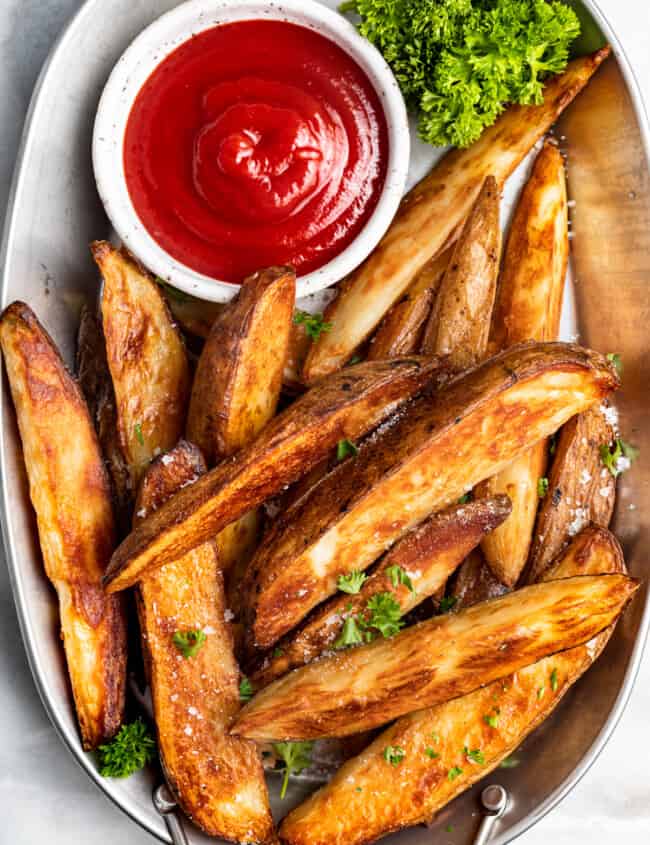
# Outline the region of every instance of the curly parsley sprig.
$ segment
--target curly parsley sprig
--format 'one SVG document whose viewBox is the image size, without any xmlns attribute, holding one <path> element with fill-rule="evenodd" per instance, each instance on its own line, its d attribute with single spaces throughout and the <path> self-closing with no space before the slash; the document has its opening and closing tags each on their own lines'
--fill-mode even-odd
<svg viewBox="0 0 650 845">
<path fill-rule="evenodd" d="M 143 768 L 156 757 L 156 743 L 147 726 L 142 719 L 138 718 L 134 722 L 122 726 L 116 736 L 109 742 L 98 747 L 97 752 L 99 767 L 99 772 L 102 777 L 124 778 Z"/>
</svg>

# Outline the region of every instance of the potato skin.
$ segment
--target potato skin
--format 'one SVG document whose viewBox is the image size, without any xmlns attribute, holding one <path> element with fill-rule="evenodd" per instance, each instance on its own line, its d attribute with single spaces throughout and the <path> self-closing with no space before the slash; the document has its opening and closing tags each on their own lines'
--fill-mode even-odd
<svg viewBox="0 0 650 845">
<path fill-rule="evenodd" d="M 544 103 L 540 106 L 512 106 L 468 149 L 450 151 L 436 166 L 405 198 L 389 229 L 374 252 L 346 281 L 337 299 L 326 309 L 325 319 L 333 324 L 332 331 L 321 336 L 311 349 L 304 368 L 304 377 L 308 384 L 340 368 L 372 332 L 390 308 L 403 294 L 426 262 L 455 240 L 486 176 L 493 174 L 500 186 L 541 136 L 549 129 L 559 115 L 581 90 L 611 51 L 606 47 L 591 55 L 570 62 L 564 72 L 551 78 L 544 89 Z"/>
<path fill-rule="evenodd" d="M 183 432 L 190 386 L 190 373 L 185 347 L 159 287 L 148 273 L 125 250 L 118 250 L 104 240 L 91 244 L 91 251 L 104 280 L 101 309 L 107 356 L 117 404 L 118 431 L 121 448 L 130 473 L 133 494 L 145 469 L 154 456 L 173 447 Z"/>
<path fill-rule="evenodd" d="M 240 674 L 233 654 L 232 636 L 224 616 L 225 607 L 222 576 L 214 542 L 209 541 L 142 579 L 136 592 L 144 655 L 152 696 L 160 757 L 167 781 L 184 812 L 208 834 L 236 842 L 270 842 L 273 838 L 273 827 L 260 755 L 254 744 L 227 735 L 227 725 L 238 710 Z M 190 484 L 205 471 L 205 463 L 198 448 L 182 440 L 175 449 L 153 461 L 143 478 L 136 505 L 137 520 L 146 519 L 149 512 L 159 507 L 180 485 Z M 174 632 L 198 629 L 206 632 L 206 640 L 195 656 L 185 659 L 173 644 Z"/>
<path fill-rule="evenodd" d="M 251 441 L 275 413 L 282 384 L 283 372 L 287 357 L 295 297 L 295 272 L 289 267 L 272 267 L 249 276 L 243 283 L 238 295 L 215 321 L 200 356 L 193 384 L 187 422 L 187 438 L 201 449 L 210 467 L 231 455 Z"/>
<path fill-rule="evenodd" d="M 497 580 L 488 566 L 480 549 L 475 549 L 467 557 L 457 571 L 449 594 L 456 600 L 452 610 L 457 611 L 482 601 L 505 594 L 510 589 Z"/>
<path fill-rule="evenodd" d="M 351 595 L 340 593 L 314 611 L 297 632 L 291 632 L 279 644 L 281 655 L 267 657 L 261 668 L 252 678 L 256 691 L 291 669 L 309 662 L 331 647 L 342 630 L 344 616 L 363 613 L 370 598 L 378 593 L 391 593 L 400 606 L 403 616 L 427 598 L 444 586 L 449 576 L 484 535 L 503 521 L 510 512 L 510 503 L 505 495 L 491 499 L 478 500 L 465 504 L 457 504 L 432 516 L 397 543 L 378 564 L 357 594 Z M 413 590 L 399 583 L 395 586 L 386 571 L 389 567 L 398 565 L 410 577 Z"/>
<path fill-rule="evenodd" d="M 115 531 L 110 485 L 90 415 L 78 385 L 66 369 L 56 347 L 27 304 L 14 301 L 0 317 L 0 340 L 19 426 L 32 503 L 36 514 L 45 570 L 58 595 L 63 642 L 84 749 L 92 749 L 113 736 L 120 727 L 124 709 L 126 666 L 126 620 L 121 598 L 104 595 L 100 581 L 115 544 Z"/>
<path fill-rule="evenodd" d="M 485 180 L 461 232 L 440 285 L 422 340 L 422 353 L 446 355 L 453 370 L 461 373 L 485 358 L 495 297 L 501 245 L 501 232 L 499 218 L 499 190 L 494 176 L 488 175 Z"/>
<path fill-rule="evenodd" d="M 287 845 L 363 845 L 402 828 L 421 823 L 431 823 L 439 810 L 464 790 L 496 768 L 554 709 L 574 682 L 589 668 L 605 646 L 613 631 L 611 627 L 585 644 L 544 659 L 513 674 L 464 696 L 402 718 L 376 738 L 365 751 L 345 764 L 326 785 L 289 813 L 280 826 L 280 840 Z M 622 553 L 616 539 L 606 530 L 588 528 L 572 542 L 553 577 L 557 578 L 624 572 Z M 405 753 L 403 763 L 392 767 L 382 756 L 388 745 L 401 747 Z M 464 746 L 481 749 L 485 759 L 484 765 L 469 764 L 462 752 Z M 455 765 L 463 769 L 462 773 L 452 781 L 447 774 Z M 499 714 L 494 728 L 484 718 L 495 714 Z M 555 669 L 558 685 L 554 690 L 549 680 Z M 438 756 L 432 760 L 425 752 L 428 747 Z"/>
<path fill-rule="evenodd" d="M 216 534 L 226 526 L 307 472 L 330 452 L 340 439 L 356 440 L 391 414 L 404 402 L 422 389 L 440 370 L 440 363 L 434 359 L 412 357 L 382 362 L 371 362 L 350 367 L 308 392 L 272 421 L 252 444 L 218 466 L 189 488 L 180 491 L 133 532 L 118 548 L 112 559 L 105 582 L 109 591 L 123 589 L 135 583 L 148 568 L 161 565 L 180 556 Z"/>
<path fill-rule="evenodd" d="M 247 583 L 247 633 L 249 654 L 269 648 L 315 606 L 335 592 L 338 575 L 367 567 L 394 542 L 431 513 L 450 505 L 477 483 L 501 469 L 536 442 L 553 432 L 562 422 L 592 404 L 619 384 L 616 373 L 602 356 L 569 344 L 527 344 L 499 355 L 442 388 L 432 397 L 425 395 L 415 400 L 396 422 L 362 444 L 352 463 L 338 466 L 306 496 L 275 522 L 249 567 Z"/>
<path fill-rule="evenodd" d="M 570 540 L 584 525 L 592 523 L 606 528 L 610 522 L 615 502 L 616 480 L 604 466 L 600 454 L 600 445 L 612 444 L 615 434 L 606 417 L 607 402 L 594 406 L 566 423 L 559 434 L 549 478 L 548 491 L 541 504 L 537 518 L 529 560 L 523 579 L 526 584 L 537 581 Z"/>
</svg>

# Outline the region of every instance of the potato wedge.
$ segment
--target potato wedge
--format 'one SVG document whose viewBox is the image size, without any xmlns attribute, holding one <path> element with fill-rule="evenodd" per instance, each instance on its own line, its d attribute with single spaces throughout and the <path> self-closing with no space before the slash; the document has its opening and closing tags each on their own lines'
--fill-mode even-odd
<svg viewBox="0 0 650 845">
<path fill-rule="evenodd" d="M 405 198 L 390 228 L 370 257 L 348 278 L 336 300 L 326 309 L 325 319 L 333 324 L 331 331 L 321 336 L 311 349 L 304 370 L 305 380 L 310 383 L 342 367 L 354 352 L 373 331 L 394 303 L 402 296 L 424 264 L 457 237 L 485 178 L 492 173 L 500 187 L 539 138 L 545 133 L 584 86 L 611 51 L 606 47 L 591 55 L 570 62 L 565 72 L 551 78 L 544 89 L 544 104 L 537 106 L 512 106 L 468 149 L 450 151 L 441 161 Z"/>
<path fill-rule="evenodd" d="M 222 529 L 306 473 L 332 450 L 340 439 L 355 440 L 387 418 L 403 403 L 419 391 L 440 372 L 440 364 L 436 359 L 404 358 L 383 362 L 371 362 L 348 368 L 307 393 L 274 419 L 252 444 L 208 473 L 190 488 L 180 491 L 123 542 L 114 555 L 105 580 L 109 592 L 125 588 L 138 581 L 146 570 L 174 559 L 214 536 Z"/>
<path fill-rule="evenodd" d="M 536 582 L 573 536 L 587 524 L 592 523 L 606 528 L 609 524 L 614 508 L 616 480 L 605 467 L 600 456 L 600 446 L 613 442 L 615 433 L 611 423 L 615 422 L 616 414 L 605 402 L 571 419 L 559 433 L 553 462 L 549 477 L 548 491 L 541 504 L 536 524 L 530 558 L 525 575 L 526 583 Z"/>
<path fill-rule="evenodd" d="M 295 295 L 295 273 L 291 268 L 273 267 L 250 275 L 242 285 L 238 295 L 226 308 L 214 324 L 201 354 L 194 378 L 187 421 L 187 438 L 201 449 L 208 463 L 212 466 L 250 443 L 275 413 L 281 388 L 292 323 Z"/>
<path fill-rule="evenodd" d="M 600 575 L 567 578 L 527 587 L 452 614 L 433 618 L 406 629 L 391 639 L 381 639 L 324 658 L 297 669 L 263 689 L 239 712 L 231 733 L 258 741 L 301 740 L 350 735 L 377 727 L 410 712 L 458 697 L 548 656 L 585 643 L 613 623 L 640 585 L 638 581 L 623 575 Z"/>
<path fill-rule="evenodd" d="M 222 575 L 214 542 L 207 542 L 142 579 L 136 591 L 143 649 L 152 698 L 160 758 L 167 781 L 184 812 L 208 834 L 243 843 L 272 841 L 273 825 L 260 755 L 254 744 L 227 734 L 229 722 L 238 710 L 240 673 L 233 654 L 232 636 L 224 617 L 225 606 Z M 144 475 L 135 506 L 138 521 L 163 504 L 181 485 L 190 484 L 205 471 L 205 463 L 199 449 L 183 440 L 172 451 L 154 460 Z M 174 643 L 174 633 L 201 630 L 206 637 L 196 654 L 185 658 Z"/>
<path fill-rule="evenodd" d="M 106 355 L 105 343 L 100 319 L 87 307 L 83 307 L 81 314 L 78 335 L 76 362 L 79 384 L 87 402 L 89 411 L 95 427 L 112 483 L 116 514 L 120 530 L 123 534 L 128 533 L 131 516 L 132 498 L 129 471 L 123 456 L 118 437 L 116 401 Z"/>
<path fill-rule="evenodd" d="M 461 232 L 442 280 L 425 330 L 421 346 L 423 354 L 439 354 L 448 356 L 451 367 L 458 373 L 475 365 L 485 357 L 495 296 L 501 245 L 501 234 L 499 218 L 499 191 L 495 178 L 489 174 L 485 180 Z"/>
<path fill-rule="evenodd" d="M 338 576 L 354 569 L 364 569 L 397 539 L 435 511 L 450 505 L 476 484 L 495 473 L 536 442 L 552 433 L 564 420 L 585 409 L 619 383 L 615 371 L 602 356 L 569 344 L 532 344 L 504 352 L 440 390 L 434 397 L 424 395 L 409 406 L 408 411 L 378 436 L 363 443 L 354 462 L 336 468 L 291 509 L 277 519 L 249 567 L 246 587 L 248 653 L 268 648 L 303 618 L 312 608 L 335 592 Z"/>
<path fill-rule="evenodd" d="M 612 631 L 612 626 L 587 643 L 540 661 L 472 693 L 437 706 L 403 717 L 376 738 L 366 750 L 343 766 L 328 783 L 291 812 L 280 825 L 280 839 L 287 845 L 361 845 L 404 827 L 432 821 L 436 813 L 452 799 L 498 766 L 554 709 L 574 682 L 591 666 L 604 647 Z M 624 564 L 618 543 L 609 532 L 589 528 L 574 540 L 560 564 L 556 577 L 624 572 Z M 388 746 L 400 747 L 404 753 L 403 761 L 394 767 L 387 762 L 383 754 Z M 484 762 L 477 764 L 465 758 L 464 747 L 481 750 Z M 448 773 L 453 770 L 456 776 L 452 779 Z"/>
<path fill-rule="evenodd" d="M 451 598 L 455 600 L 453 604 L 453 610 L 456 611 L 488 599 L 500 596 L 508 592 L 508 588 L 496 579 L 490 568 L 485 561 L 483 554 L 480 549 L 475 549 L 467 557 L 457 571 L 450 592 Z"/>
<path fill-rule="evenodd" d="M 134 493 L 145 468 L 154 456 L 173 447 L 183 432 L 190 386 L 190 372 L 185 348 L 177 328 L 173 322 L 160 288 L 143 268 L 127 253 L 116 249 L 104 240 L 91 244 L 91 251 L 104 280 L 101 304 L 102 319 L 108 363 L 116 397 L 119 441 L 130 474 L 131 488 Z"/>
<path fill-rule="evenodd" d="M 420 272 L 403 297 L 392 307 L 383 320 L 369 346 L 367 360 L 378 360 L 404 354 L 413 354 L 420 350 L 423 333 L 433 304 L 441 282 L 449 263 L 452 250 L 448 249 L 428 262 Z"/>
<path fill-rule="evenodd" d="M 526 340 L 553 341 L 558 335 L 568 256 L 568 215 L 564 163 L 556 144 L 546 141 L 534 164 L 531 176 L 523 191 L 511 225 L 500 279 L 489 344 L 492 351 L 496 352 Z M 477 491 L 479 495 L 507 494 L 513 502 L 512 515 L 494 532 L 483 539 L 482 547 L 486 560 L 498 580 L 509 586 L 515 585 L 528 559 L 538 504 L 538 480 L 546 474 L 547 445 L 543 441 L 515 461 L 500 474 L 485 482 Z"/>
<path fill-rule="evenodd" d="M 121 725 L 124 708 L 126 668 L 126 620 L 121 598 L 105 596 L 100 581 L 115 544 L 115 531 L 109 480 L 89 412 L 78 385 L 66 369 L 56 347 L 27 304 L 14 301 L 0 317 L 0 341 L 17 416 L 29 484 L 30 496 L 36 514 L 45 570 L 58 595 L 62 636 L 83 746 L 91 750 L 114 735 Z"/>
<path fill-rule="evenodd" d="M 267 657 L 261 668 L 252 678 L 254 688 L 259 689 L 294 668 L 309 662 L 332 646 L 341 633 L 345 617 L 365 614 L 368 601 L 377 593 L 390 593 L 398 603 L 404 615 L 444 586 L 449 576 L 483 536 L 506 518 L 510 511 L 510 503 L 505 495 L 492 499 L 477 500 L 466 504 L 457 504 L 431 517 L 399 541 L 384 557 L 356 594 L 339 593 L 315 611 L 297 633 L 292 632 L 279 645 L 278 653 Z M 398 566 L 410 580 L 410 586 L 401 582 L 396 573 L 392 577 L 390 567 Z"/>
</svg>

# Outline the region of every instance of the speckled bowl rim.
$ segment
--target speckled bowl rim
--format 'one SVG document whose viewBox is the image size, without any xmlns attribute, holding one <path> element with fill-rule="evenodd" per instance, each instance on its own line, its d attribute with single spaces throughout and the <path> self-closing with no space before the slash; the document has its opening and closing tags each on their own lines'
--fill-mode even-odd
<svg viewBox="0 0 650 845">
<path fill-rule="evenodd" d="M 157 65 L 190 37 L 220 24 L 250 19 L 284 20 L 307 27 L 332 40 L 348 53 L 364 70 L 376 91 L 384 111 L 388 129 L 388 158 L 386 180 L 376 207 L 363 229 L 340 254 L 317 270 L 298 278 L 296 296 L 301 297 L 326 288 L 343 278 L 362 262 L 379 242 L 397 211 L 407 180 L 410 152 L 410 135 L 405 104 L 394 76 L 380 53 L 360 35 L 348 20 L 315 0 L 284 0 L 276 3 L 259 0 L 189 0 L 163 15 L 140 33 L 117 62 L 102 93 L 94 126 L 92 150 L 93 165 L 98 191 L 110 221 L 125 245 L 155 274 L 183 292 L 211 301 L 223 302 L 233 298 L 240 286 L 218 281 L 196 271 L 174 258 L 156 242 L 140 220 L 129 196 L 123 167 L 123 138 L 132 104 L 140 89 Z"/>
</svg>

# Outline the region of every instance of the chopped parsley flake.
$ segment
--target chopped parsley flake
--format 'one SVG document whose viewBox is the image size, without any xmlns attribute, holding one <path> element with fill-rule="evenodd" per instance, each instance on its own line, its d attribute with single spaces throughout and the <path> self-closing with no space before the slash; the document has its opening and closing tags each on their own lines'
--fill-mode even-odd
<svg viewBox="0 0 650 845">
<path fill-rule="evenodd" d="M 322 313 L 310 314 L 307 312 L 298 310 L 294 313 L 293 322 L 297 325 L 302 324 L 305 328 L 306 333 L 313 341 L 317 341 L 322 333 L 331 331 L 333 323 L 325 322 Z"/>
<path fill-rule="evenodd" d="M 345 619 L 340 635 L 333 644 L 334 649 L 339 649 L 360 644 L 366 641 L 362 630 L 359 626 L 357 620 L 353 615 Z"/>
<path fill-rule="evenodd" d="M 249 701 L 254 695 L 254 690 L 251 681 L 247 677 L 243 677 L 240 683 L 239 689 L 240 701 L 245 702 Z"/>
<path fill-rule="evenodd" d="M 358 594 L 362 586 L 367 579 L 367 575 L 363 572 L 356 570 L 354 570 L 347 574 L 339 576 L 337 582 L 337 588 L 341 591 L 348 594 Z"/>
<path fill-rule="evenodd" d="M 447 776 L 449 781 L 454 781 L 458 777 L 463 774 L 463 769 L 457 766 L 452 768 L 448 771 Z"/>
<path fill-rule="evenodd" d="M 466 745 L 462 751 L 466 758 L 478 764 L 483 765 L 485 764 L 485 758 L 483 753 L 480 749 L 476 749 L 470 750 Z"/>
<path fill-rule="evenodd" d="M 302 742 L 287 742 L 273 743 L 273 750 L 277 757 L 285 763 L 283 769 L 284 775 L 280 795 L 281 799 L 285 797 L 290 775 L 294 773 L 298 774 L 311 764 L 311 754 L 314 743 L 310 741 Z"/>
<path fill-rule="evenodd" d="M 438 614 L 444 614 L 450 611 L 456 605 L 457 601 L 457 597 L 451 596 L 446 596 L 441 599 L 438 606 Z"/>
<path fill-rule="evenodd" d="M 338 441 L 337 448 L 337 461 L 341 462 L 348 457 L 357 455 L 359 450 L 352 442 L 346 439 Z"/>
<path fill-rule="evenodd" d="M 405 756 L 405 751 L 401 747 L 395 746 L 387 746 L 383 752 L 383 758 L 393 766 L 398 766 L 403 760 Z"/>
<path fill-rule="evenodd" d="M 541 500 L 547 495 L 549 487 L 549 482 L 548 478 L 544 477 L 540 477 L 538 480 L 537 489 L 538 496 Z"/>
<path fill-rule="evenodd" d="M 483 717 L 485 723 L 489 726 L 495 729 L 498 727 L 498 715 L 494 714 L 488 714 Z"/>
<path fill-rule="evenodd" d="M 639 455 L 639 450 L 635 447 L 618 437 L 614 444 L 613 448 L 606 444 L 602 444 L 599 448 L 601 460 L 610 473 L 614 478 L 629 469 L 631 465 Z"/>
<path fill-rule="evenodd" d="M 617 372 L 620 379 L 623 373 L 623 365 L 622 360 L 620 354 L 616 353 L 609 353 L 605 356 L 609 362 L 612 363 Z"/>
<path fill-rule="evenodd" d="M 155 758 L 156 752 L 156 743 L 143 719 L 139 718 L 133 722 L 122 726 L 117 734 L 110 742 L 100 745 L 97 750 L 99 769 L 101 777 L 124 778 L 141 769 Z"/>
<path fill-rule="evenodd" d="M 368 626 L 376 629 L 386 638 L 394 636 L 403 627 L 404 623 L 401 617 L 401 606 L 395 599 L 391 593 L 385 592 L 376 594 L 370 598 L 367 604 L 367 609 L 370 613 L 368 621 Z"/>
<path fill-rule="evenodd" d="M 551 673 L 550 678 L 550 682 L 551 688 L 553 692 L 557 691 L 558 687 L 558 675 L 557 670 L 558 669 L 554 668 Z"/>
<path fill-rule="evenodd" d="M 390 579 L 393 587 L 396 588 L 400 585 L 405 585 L 413 594 L 415 591 L 411 579 L 401 566 L 397 565 L 393 565 L 386 568 L 385 573 Z"/>
<path fill-rule="evenodd" d="M 207 638 L 205 633 L 199 629 L 196 630 L 176 631 L 171 639 L 173 643 L 182 654 L 185 659 L 195 656 L 202 647 Z"/>
<path fill-rule="evenodd" d="M 137 422 L 134 426 L 134 433 L 140 445 L 143 446 L 145 445 L 145 442 L 143 434 L 141 424 Z"/>
<path fill-rule="evenodd" d="M 425 748 L 425 754 L 431 759 L 435 759 L 440 757 L 440 754 L 430 747 Z"/>
</svg>

